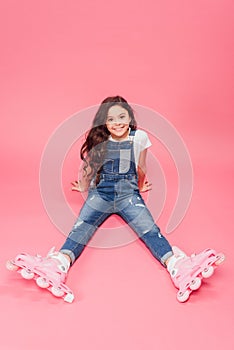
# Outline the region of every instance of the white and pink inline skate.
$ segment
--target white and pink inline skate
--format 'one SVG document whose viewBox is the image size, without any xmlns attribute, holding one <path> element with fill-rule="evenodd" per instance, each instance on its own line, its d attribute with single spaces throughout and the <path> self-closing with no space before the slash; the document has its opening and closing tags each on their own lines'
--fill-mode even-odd
<svg viewBox="0 0 234 350">
<path fill-rule="evenodd" d="M 167 268 L 175 285 L 179 290 L 177 294 L 177 298 L 179 302 L 184 302 L 188 300 L 191 293 L 195 290 L 200 289 L 202 278 L 209 278 L 214 273 L 214 269 L 226 259 L 223 253 L 218 253 L 214 250 L 210 249 L 207 249 L 198 254 L 194 254 L 190 256 L 188 256 L 177 247 L 173 247 L 174 256 L 170 259 Z"/>
<path fill-rule="evenodd" d="M 34 256 L 27 254 L 23 253 L 16 256 L 16 258 L 6 263 L 7 270 L 15 271 L 19 272 L 24 279 L 34 279 L 39 287 L 47 289 L 56 297 L 62 297 L 65 301 L 70 303 L 74 300 L 74 296 L 72 292 L 65 284 L 67 274 L 70 264 L 67 258 L 63 254 L 59 252 L 55 252 L 53 247 L 45 258 L 38 255 Z"/>
</svg>

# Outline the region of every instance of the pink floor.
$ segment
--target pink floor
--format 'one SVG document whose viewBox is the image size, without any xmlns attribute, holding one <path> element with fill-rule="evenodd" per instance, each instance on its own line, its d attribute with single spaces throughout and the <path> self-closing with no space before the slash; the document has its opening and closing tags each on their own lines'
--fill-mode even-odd
<svg viewBox="0 0 234 350">
<path fill-rule="evenodd" d="M 117 349 L 181 349 L 234 349 L 233 325 L 234 321 L 234 284 L 233 249 L 234 239 L 233 180 L 234 176 L 233 151 L 234 142 L 233 101 L 233 0 L 213 0 L 185 1 L 181 0 L 107 1 L 43 0 L 39 2 L 12 0 L 0 4 L 1 22 L 1 140 L 1 245 L 0 270 L 1 350 L 72 349 L 102 350 Z M 43 151 L 54 132 L 67 118 L 98 103 L 107 96 L 119 93 L 132 102 L 159 112 L 180 134 L 186 145 L 192 161 L 194 176 L 191 203 L 182 222 L 167 238 L 190 254 L 209 247 L 222 251 L 227 255 L 226 262 L 216 270 L 214 276 L 204 282 L 200 290 L 193 293 L 187 303 L 181 304 L 176 301 L 176 291 L 164 269 L 138 240 L 117 248 L 101 249 L 88 247 L 71 270 L 67 283 L 74 291 L 76 298 L 73 304 L 68 304 L 37 287 L 32 281 L 25 281 L 20 276 L 5 269 L 5 261 L 22 251 L 45 254 L 54 244 L 58 249 L 66 238 L 51 221 L 42 203 L 39 182 L 40 163 Z M 168 190 L 163 210 L 157 222 L 164 233 L 176 197 L 177 175 L 173 161 L 162 146 L 155 144 L 152 149 L 163 169 Z M 63 188 L 68 205 L 77 213 L 83 199 L 79 193 L 70 193 L 70 181 L 74 180 L 79 166 L 78 150 L 73 148 L 64 161 Z M 148 173 L 155 189 L 149 195 L 152 211 L 154 199 L 156 204 L 159 183 L 151 166 Z M 106 232 L 111 232 L 112 225 L 123 226 L 122 222 L 114 218 L 105 224 Z M 61 203 L 55 198 L 55 209 Z M 52 187 L 53 179 L 48 175 Z"/>
</svg>

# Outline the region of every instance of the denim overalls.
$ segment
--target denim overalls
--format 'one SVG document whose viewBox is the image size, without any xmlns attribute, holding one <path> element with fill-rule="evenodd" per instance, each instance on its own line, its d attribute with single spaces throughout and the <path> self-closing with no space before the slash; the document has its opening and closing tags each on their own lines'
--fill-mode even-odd
<svg viewBox="0 0 234 350">
<path fill-rule="evenodd" d="M 78 258 L 89 241 L 99 226 L 112 214 L 116 214 L 121 216 L 137 234 L 149 249 L 155 258 L 158 259 L 165 267 L 165 262 L 169 257 L 173 255 L 171 246 L 165 238 L 161 235 L 159 227 L 156 225 L 152 216 L 139 192 L 137 173 L 135 163 L 134 150 L 133 143 L 135 131 L 130 131 L 128 140 L 119 142 L 108 140 L 107 143 L 105 159 L 104 160 L 99 182 L 97 186 L 89 188 L 88 197 L 81 210 L 78 218 L 60 251 L 70 256 L 72 263 Z"/>
</svg>

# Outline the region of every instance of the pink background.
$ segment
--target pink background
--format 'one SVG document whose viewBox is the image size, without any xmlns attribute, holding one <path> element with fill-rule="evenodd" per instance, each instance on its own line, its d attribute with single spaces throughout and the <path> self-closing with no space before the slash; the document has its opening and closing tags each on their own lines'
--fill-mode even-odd
<svg viewBox="0 0 234 350">
<path fill-rule="evenodd" d="M 232 0 L 192 0 L 97 1 L 41 0 L 40 2 L 11 0 L 0 3 L 1 49 L 0 63 L 1 77 L 1 242 L 0 270 L 1 350 L 64 348 L 99 349 L 188 349 L 234 349 L 233 325 L 234 319 L 233 286 L 233 166 L 233 50 L 234 5 Z M 227 259 L 211 279 L 206 281 L 199 291 L 192 293 L 189 303 L 179 304 L 176 300 L 176 291 L 167 273 L 139 241 L 114 249 L 87 248 L 69 273 L 68 284 L 76 294 L 76 301 L 70 305 L 39 289 L 33 282 L 22 280 L 18 274 L 12 274 L 5 269 L 5 261 L 22 251 L 45 254 L 53 244 L 59 249 L 65 238 L 50 221 L 42 204 L 39 185 L 39 167 L 43 150 L 54 131 L 65 119 L 83 109 L 97 104 L 107 96 L 120 93 L 130 102 L 146 106 L 162 114 L 180 133 L 188 148 L 194 168 L 194 189 L 190 207 L 180 226 L 168 237 L 171 243 L 180 246 L 190 254 L 208 247 L 225 252 Z M 166 157 L 161 157 L 169 188 L 165 209 L 157 222 L 164 232 L 175 196 L 173 186 L 176 173 L 168 164 L 172 161 L 159 149 Z M 74 167 L 69 163 L 65 171 L 64 184 L 68 199 L 77 211 L 82 202 L 81 196 L 75 193 L 69 194 L 69 182 L 76 176 L 78 163 L 74 157 Z M 152 179 L 156 191 L 158 179 Z"/>
</svg>

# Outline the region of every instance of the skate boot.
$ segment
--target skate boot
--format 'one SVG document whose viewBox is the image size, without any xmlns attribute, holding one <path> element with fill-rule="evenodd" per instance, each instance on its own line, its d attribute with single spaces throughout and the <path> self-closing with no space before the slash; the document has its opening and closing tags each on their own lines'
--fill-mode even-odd
<svg viewBox="0 0 234 350">
<path fill-rule="evenodd" d="M 214 273 L 214 269 L 220 264 L 224 261 L 225 257 L 223 253 L 217 254 L 215 250 L 207 249 L 198 254 L 194 254 L 189 257 L 182 251 L 178 247 L 173 247 L 174 254 L 169 260 L 167 268 L 175 285 L 179 290 L 177 294 L 177 298 L 179 302 L 184 302 L 188 300 L 191 293 L 195 290 L 199 289 L 201 285 L 202 278 L 209 278 Z"/>
<path fill-rule="evenodd" d="M 34 279 L 39 287 L 47 289 L 56 297 L 62 297 L 65 301 L 70 303 L 74 300 L 74 296 L 72 292 L 65 284 L 66 279 L 68 270 L 70 265 L 69 262 L 63 254 L 59 252 L 55 252 L 53 247 L 45 258 L 38 255 L 34 256 L 29 255 L 24 253 L 17 255 L 15 259 L 7 262 L 6 266 L 8 270 L 15 271 L 19 272 L 23 278 L 28 279 Z"/>
</svg>

